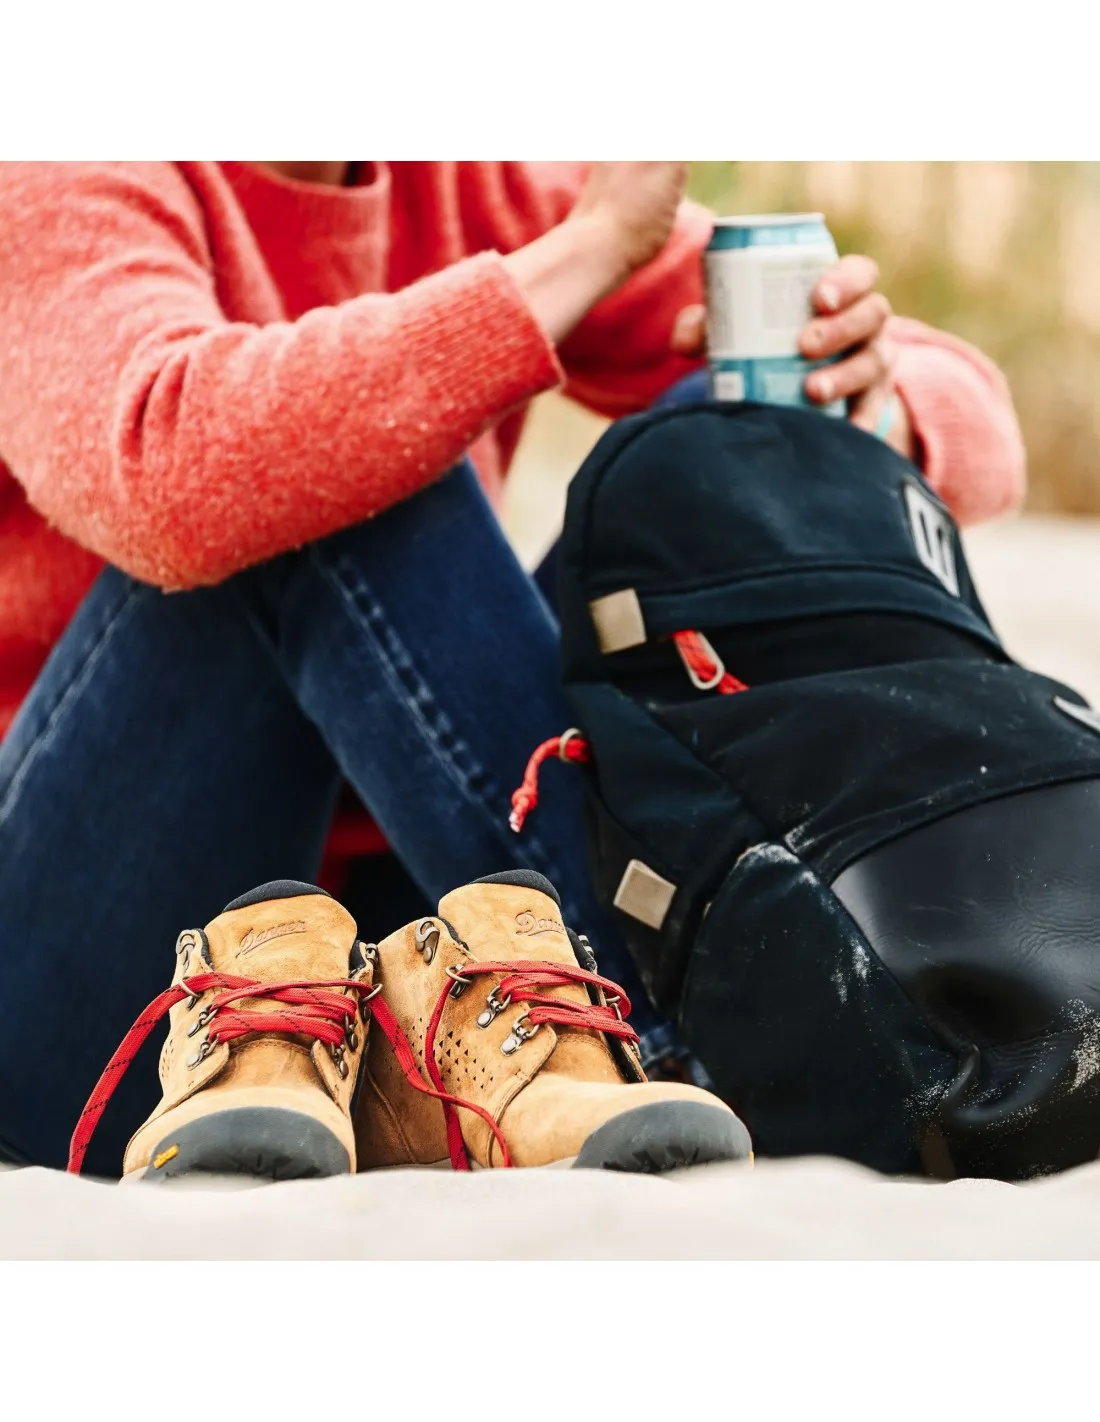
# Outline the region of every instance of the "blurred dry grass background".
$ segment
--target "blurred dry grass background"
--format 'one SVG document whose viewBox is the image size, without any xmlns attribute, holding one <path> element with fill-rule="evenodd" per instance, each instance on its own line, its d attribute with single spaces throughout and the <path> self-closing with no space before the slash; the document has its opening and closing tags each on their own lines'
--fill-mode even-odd
<svg viewBox="0 0 1100 1422">
<path fill-rule="evenodd" d="M 1030 471 L 1029 511 L 1100 515 L 1100 224 L 1100 163 L 696 163 L 692 165 L 691 193 L 719 213 L 822 210 L 842 251 L 866 251 L 880 263 L 883 287 L 897 311 L 946 328 L 982 347 L 1003 368 L 1012 387 L 1028 447 Z M 506 517 L 528 559 L 550 536 L 568 477 L 601 429 L 600 422 L 552 397 L 540 403 L 525 439 Z"/>
</svg>

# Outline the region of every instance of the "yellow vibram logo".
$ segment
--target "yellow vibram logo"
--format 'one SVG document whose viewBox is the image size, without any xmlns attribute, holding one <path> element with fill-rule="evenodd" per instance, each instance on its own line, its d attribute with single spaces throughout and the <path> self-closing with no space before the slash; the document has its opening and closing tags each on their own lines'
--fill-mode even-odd
<svg viewBox="0 0 1100 1422">
<path fill-rule="evenodd" d="M 178 1144 L 174 1144 L 153 1158 L 152 1162 L 154 1169 L 160 1169 L 179 1154 L 179 1148 Z"/>
</svg>

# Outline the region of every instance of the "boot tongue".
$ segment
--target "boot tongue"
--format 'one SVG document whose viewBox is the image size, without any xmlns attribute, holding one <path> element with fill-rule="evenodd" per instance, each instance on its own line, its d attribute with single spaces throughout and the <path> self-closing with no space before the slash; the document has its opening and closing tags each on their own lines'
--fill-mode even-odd
<svg viewBox="0 0 1100 1422">
<path fill-rule="evenodd" d="M 356 923 L 350 914 L 336 901 L 320 893 L 266 900 L 220 914 L 206 928 L 214 970 L 265 982 L 345 979 L 349 972 L 349 956 L 356 937 Z"/>
<path fill-rule="evenodd" d="M 440 902 L 439 912 L 466 942 L 475 958 L 486 960 L 530 959 L 564 963 L 577 967 L 577 960 L 562 921 L 560 905 L 548 894 L 520 884 L 482 882 L 466 885 L 446 895 Z"/>
</svg>

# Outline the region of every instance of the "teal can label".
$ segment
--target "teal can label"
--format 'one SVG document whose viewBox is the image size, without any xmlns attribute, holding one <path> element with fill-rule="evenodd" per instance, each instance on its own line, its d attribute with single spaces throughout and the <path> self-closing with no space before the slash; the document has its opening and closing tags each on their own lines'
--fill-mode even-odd
<svg viewBox="0 0 1100 1422">
<path fill-rule="evenodd" d="M 800 406 L 841 418 L 847 413 L 843 399 L 822 407 L 806 399 L 803 385 L 810 371 L 840 358 L 810 362 L 798 353 L 798 339 L 812 312 L 811 294 L 818 281 L 837 260 L 836 245 L 820 213 L 718 219 L 704 256 L 709 370 L 714 399 Z"/>
</svg>

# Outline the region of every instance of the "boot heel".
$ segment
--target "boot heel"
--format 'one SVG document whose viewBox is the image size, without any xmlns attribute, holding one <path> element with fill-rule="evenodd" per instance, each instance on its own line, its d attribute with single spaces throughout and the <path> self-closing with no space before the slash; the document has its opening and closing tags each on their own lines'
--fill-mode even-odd
<svg viewBox="0 0 1100 1422">
<path fill-rule="evenodd" d="M 307 1113 L 276 1107 L 239 1107 L 203 1115 L 164 1137 L 155 1148 L 142 1178 L 147 1181 L 169 1181 L 196 1174 L 250 1177 L 275 1181 L 317 1178 L 350 1173 L 349 1152 L 329 1129 Z"/>
</svg>

